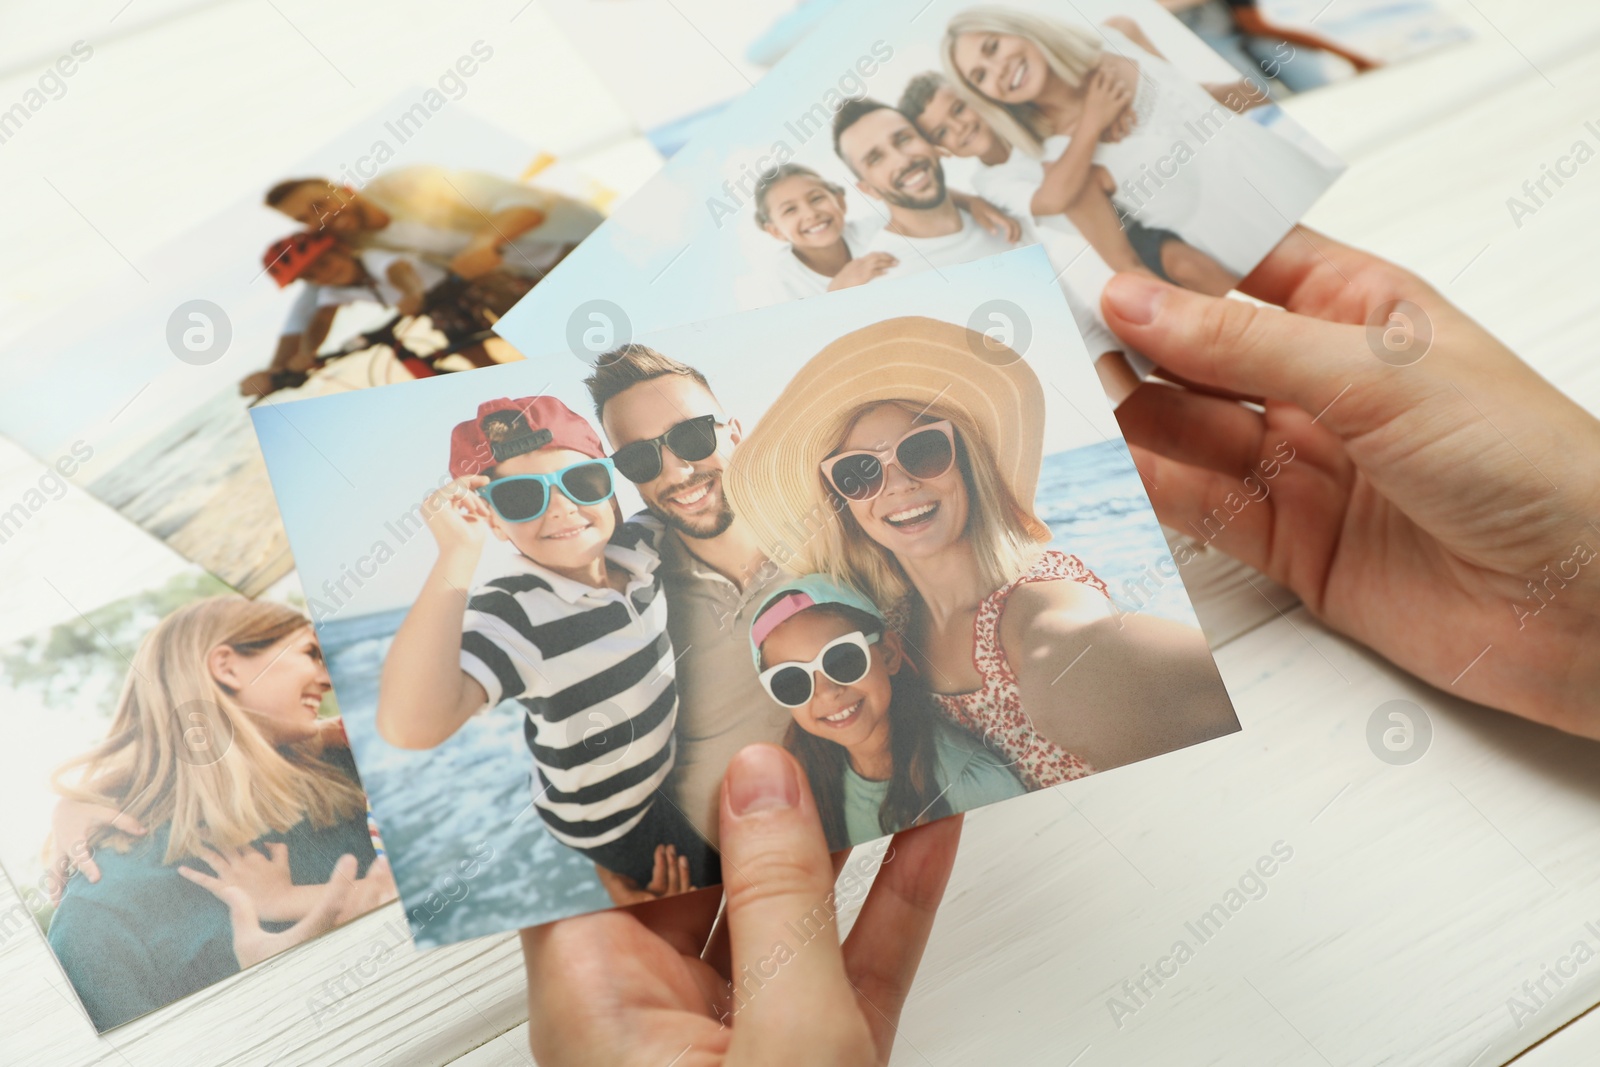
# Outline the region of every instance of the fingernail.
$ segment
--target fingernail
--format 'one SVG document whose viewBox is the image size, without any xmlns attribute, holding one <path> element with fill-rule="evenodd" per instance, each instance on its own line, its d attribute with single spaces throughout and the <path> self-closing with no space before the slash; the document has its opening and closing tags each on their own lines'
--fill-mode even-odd
<svg viewBox="0 0 1600 1067">
<path fill-rule="evenodd" d="M 1120 318 L 1134 325 L 1147 325 L 1153 322 L 1166 295 L 1165 287 L 1153 279 L 1134 273 L 1122 273 L 1113 277 L 1106 285 L 1103 299 Z"/>
<path fill-rule="evenodd" d="M 739 752 L 730 764 L 727 775 L 730 808 L 735 815 L 742 816 L 764 811 L 791 808 L 798 804 L 799 787 L 793 762 L 773 745 L 750 745 Z"/>
</svg>

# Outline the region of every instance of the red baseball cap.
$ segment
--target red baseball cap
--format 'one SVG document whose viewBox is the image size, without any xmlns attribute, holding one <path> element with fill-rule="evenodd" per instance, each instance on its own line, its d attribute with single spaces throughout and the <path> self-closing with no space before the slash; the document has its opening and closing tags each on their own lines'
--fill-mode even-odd
<svg viewBox="0 0 1600 1067">
<path fill-rule="evenodd" d="M 335 245 L 336 239 L 330 235 L 315 234 L 302 231 L 282 238 L 272 243 L 263 255 L 264 268 L 281 289 L 286 287 L 298 278 L 313 263 Z"/>
<path fill-rule="evenodd" d="M 501 398 L 481 403 L 475 418 L 456 425 L 452 432 L 449 469 L 452 477 L 476 475 L 507 459 L 548 447 L 568 449 L 596 459 L 607 455 L 590 423 L 553 397 L 541 395 L 516 399 Z"/>
</svg>

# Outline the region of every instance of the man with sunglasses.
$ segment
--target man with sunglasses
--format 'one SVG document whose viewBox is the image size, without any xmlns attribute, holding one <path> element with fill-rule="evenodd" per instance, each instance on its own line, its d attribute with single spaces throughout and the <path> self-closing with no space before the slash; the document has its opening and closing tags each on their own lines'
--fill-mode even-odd
<svg viewBox="0 0 1600 1067">
<path fill-rule="evenodd" d="M 726 416 L 701 372 L 642 345 L 627 345 L 598 357 L 594 374 L 586 381 L 599 420 L 613 448 L 610 458 L 618 473 L 633 483 L 649 511 L 668 528 L 660 543 L 662 581 L 668 605 L 668 629 L 678 658 L 678 756 L 666 790 L 700 832 L 716 843 L 720 783 L 731 759 L 747 744 L 780 741 L 790 720 L 787 712 L 770 699 L 749 667 L 746 637 L 753 612 L 787 575 L 763 553 L 747 526 L 734 514 L 724 494 L 722 476 L 743 432 L 737 419 Z"/>
</svg>

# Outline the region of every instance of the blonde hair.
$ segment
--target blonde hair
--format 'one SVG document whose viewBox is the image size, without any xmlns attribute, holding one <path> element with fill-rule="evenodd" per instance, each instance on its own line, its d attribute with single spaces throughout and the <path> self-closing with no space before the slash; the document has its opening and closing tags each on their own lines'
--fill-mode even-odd
<svg viewBox="0 0 1600 1067">
<path fill-rule="evenodd" d="M 322 741 L 315 738 L 278 749 L 262 732 L 255 718 L 211 672 L 207 661 L 214 650 L 225 645 L 244 655 L 254 655 L 311 624 L 302 614 L 284 605 L 231 595 L 198 600 L 166 616 L 141 643 L 122 689 L 108 737 L 92 750 L 65 763 L 52 777 L 52 784 L 63 797 L 120 809 L 150 830 L 171 823 L 164 864 L 197 855 L 202 846 L 241 847 L 272 831 L 286 831 L 304 819 L 320 829 L 365 811 L 364 793 L 348 776 L 321 759 Z M 219 757 L 206 761 L 184 759 L 188 732 L 202 721 L 214 738 L 226 738 Z M 118 851 L 126 851 L 133 839 L 108 827 L 94 836 Z M 77 770 L 75 785 L 62 781 Z"/>
<path fill-rule="evenodd" d="M 997 132 L 1032 158 L 1041 158 L 1043 141 L 1055 132 L 1039 108 L 1032 103 L 1008 105 L 993 100 L 971 84 L 957 66 L 954 55 L 957 40 L 965 33 L 992 33 L 1027 38 L 1040 49 L 1051 71 L 1073 89 L 1081 88 L 1089 74 L 1099 66 L 1103 57 L 1103 43 L 1089 30 L 1030 13 L 997 6 L 979 6 L 960 12 L 949 21 L 940 49 L 942 65 L 952 84 Z"/>
<path fill-rule="evenodd" d="M 1048 539 L 1048 530 L 1020 504 L 1000 473 L 991 446 L 963 410 L 938 404 L 920 405 L 908 401 L 888 400 L 869 404 L 835 417 L 823 439 L 832 443 L 817 462 L 839 450 L 856 422 L 870 410 L 891 405 L 914 415 L 919 424 L 947 419 L 956 431 L 956 464 L 968 494 L 968 519 L 964 535 L 971 545 L 985 586 L 995 590 L 1024 574 L 1040 550 L 1039 542 Z M 816 491 L 821 506 L 833 512 L 833 519 L 824 525 L 810 560 L 812 566 L 840 582 L 856 587 L 882 608 L 895 609 L 915 592 L 895 555 L 866 535 L 845 503 L 814 465 Z"/>
</svg>

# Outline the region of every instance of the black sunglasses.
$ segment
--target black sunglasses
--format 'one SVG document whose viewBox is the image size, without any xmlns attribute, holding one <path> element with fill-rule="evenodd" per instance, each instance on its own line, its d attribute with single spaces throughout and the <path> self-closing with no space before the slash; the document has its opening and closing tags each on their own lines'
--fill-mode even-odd
<svg viewBox="0 0 1600 1067">
<path fill-rule="evenodd" d="M 717 446 L 716 430 L 719 425 L 715 415 L 704 415 L 679 422 L 664 433 L 654 438 L 631 443 L 613 453 L 610 457 L 617 471 L 633 483 L 642 484 L 650 482 L 659 477 L 663 469 L 662 450 L 663 445 L 681 460 L 688 462 L 700 461 L 712 455 Z"/>
</svg>

